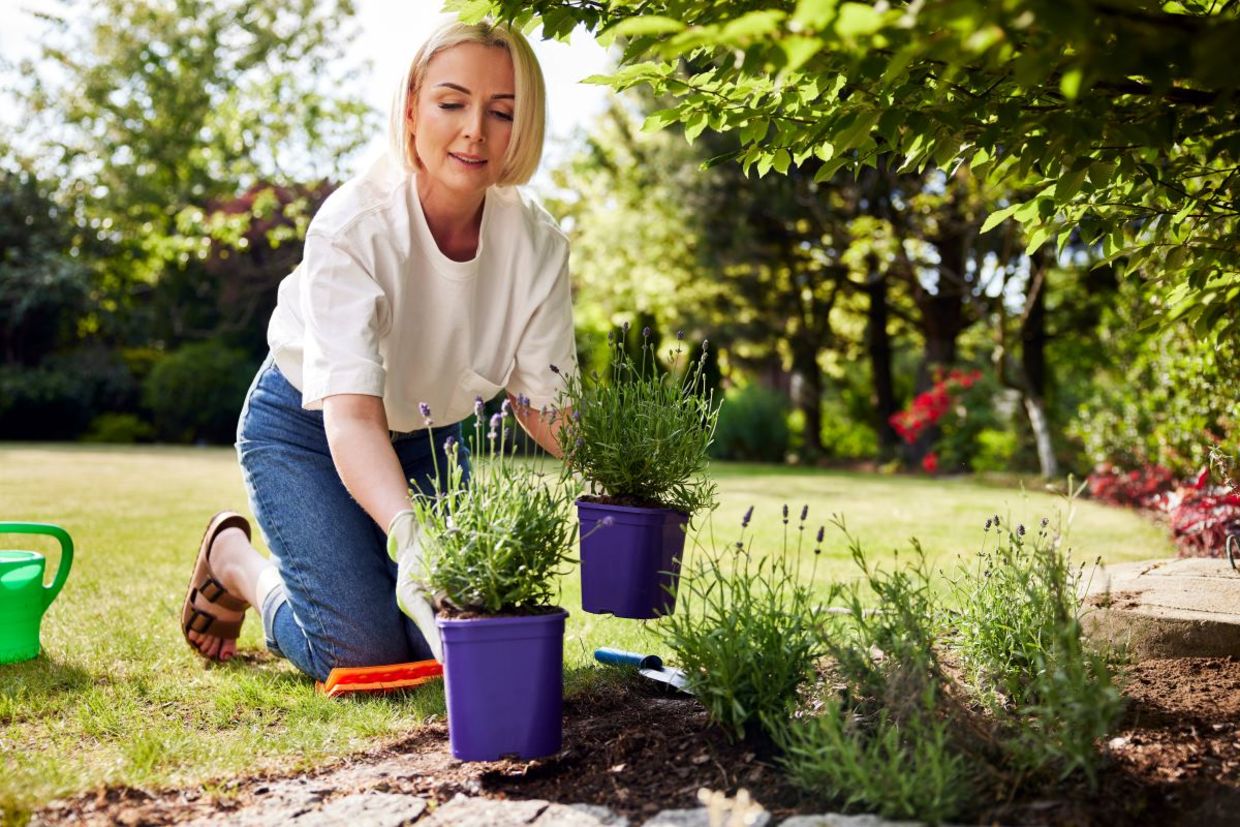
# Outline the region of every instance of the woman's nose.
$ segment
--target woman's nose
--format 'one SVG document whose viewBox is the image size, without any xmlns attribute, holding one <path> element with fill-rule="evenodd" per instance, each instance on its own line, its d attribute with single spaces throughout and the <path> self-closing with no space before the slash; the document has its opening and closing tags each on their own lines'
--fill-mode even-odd
<svg viewBox="0 0 1240 827">
<path fill-rule="evenodd" d="M 485 135 L 483 129 L 485 115 L 482 109 L 474 109 L 467 120 L 464 133 L 467 138 L 473 141 L 481 142 L 485 141 Z"/>
</svg>

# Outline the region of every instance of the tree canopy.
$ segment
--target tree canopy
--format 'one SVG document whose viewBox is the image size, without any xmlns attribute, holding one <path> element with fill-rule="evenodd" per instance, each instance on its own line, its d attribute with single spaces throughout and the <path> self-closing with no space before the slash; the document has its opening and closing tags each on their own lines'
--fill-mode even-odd
<svg viewBox="0 0 1240 827">
<path fill-rule="evenodd" d="M 623 43 L 622 63 L 613 74 L 593 79 L 621 89 L 642 85 L 675 103 L 648 116 L 648 128 L 680 123 L 690 141 L 707 129 L 736 134 L 737 147 L 711 161 L 738 160 L 747 171 L 783 173 L 816 158 L 818 180 L 893 156 L 901 169 L 919 170 L 933 164 L 950 173 L 961 166 L 1011 194 L 984 224 L 987 231 L 1009 218 L 1022 224 L 1029 252 L 1053 240 L 1061 251 L 1074 237 L 1099 248 L 1099 261 L 1149 280 L 1164 320 L 1186 319 L 1203 335 L 1223 336 L 1240 330 L 1240 149 L 1240 113 L 1230 47 L 1240 34 L 1240 3 L 1235 0 L 938 0 L 934 2 L 865 2 L 752 0 L 452 0 L 447 4 L 469 21 L 489 15 L 564 38 L 580 25 L 603 41 Z"/>
</svg>

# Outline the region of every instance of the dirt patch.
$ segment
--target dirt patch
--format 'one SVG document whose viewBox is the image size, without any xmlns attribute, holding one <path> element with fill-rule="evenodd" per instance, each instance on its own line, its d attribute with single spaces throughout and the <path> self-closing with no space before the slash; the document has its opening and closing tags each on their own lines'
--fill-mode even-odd
<svg viewBox="0 0 1240 827">
<path fill-rule="evenodd" d="M 691 698 L 663 694 L 643 681 L 612 683 L 565 701 L 565 750 L 554 758 L 530 762 L 460 763 L 450 756 L 445 725 L 429 725 L 407 739 L 298 776 L 267 776 L 236 779 L 210 797 L 198 790 L 147 791 L 115 787 L 56 803 L 36 814 L 36 822 L 55 823 L 160 825 L 233 815 L 280 795 L 321 802 L 363 790 L 412 793 L 443 803 L 458 793 L 496 798 L 533 799 L 604 805 L 638 824 L 661 809 L 695 807 L 700 786 L 732 793 L 744 786 L 777 817 L 834 810 L 830 802 L 805 797 L 782 779 L 769 748 L 750 743 L 733 744 L 708 724 L 703 709 Z M 1130 700 L 1125 716 L 1105 746 L 1108 757 L 1096 792 L 1077 779 L 1039 798 L 979 806 L 974 819 L 1007 824 L 1134 825 L 1240 824 L 1240 660 L 1227 658 L 1152 659 L 1127 668 L 1125 691 Z"/>
</svg>

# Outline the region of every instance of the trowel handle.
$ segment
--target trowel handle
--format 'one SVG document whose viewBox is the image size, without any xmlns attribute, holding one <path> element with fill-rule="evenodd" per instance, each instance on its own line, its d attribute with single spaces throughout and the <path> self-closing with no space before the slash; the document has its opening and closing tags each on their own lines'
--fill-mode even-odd
<svg viewBox="0 0 1240 827">
<path fill-rule="evenodd" d="M 57 539 L 61 547 L 61 553 L 57 571 L 52 583 L 44 588 L 44 606 L 49 606 L 62 589 L 68 576 L 73 558 L 73 542 L 65 530 L 56 525 L 30 522 L 0 522 L 0 534 L 17 534 L 48 535 Z"/>
<path fill-rule="evenodd" d="M 633 668 L 661 670 L 663 666 L 662 659 L 655 655 L 648 655 L 611 648 L 603 647 L 595 650 L 594 657 L 598 662 L 609 665 L 635 667 Z"/>
</svg>

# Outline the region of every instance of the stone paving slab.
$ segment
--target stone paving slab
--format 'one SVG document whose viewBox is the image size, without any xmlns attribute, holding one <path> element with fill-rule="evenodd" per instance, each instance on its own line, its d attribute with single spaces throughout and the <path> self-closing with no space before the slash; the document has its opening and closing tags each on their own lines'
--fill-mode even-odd
<svg viewBox="0 0 1240 827">
<path fill-rule="evenodd" d="M 1149 561 L 1097 567 L 1085 574 L 1087 611 L 1081 619 L 1087 636 L 1124 648 L 1136 658 L 1240 656 L 1240 576 L 1226 560 L 1194 558 Z"/>
</svg>

